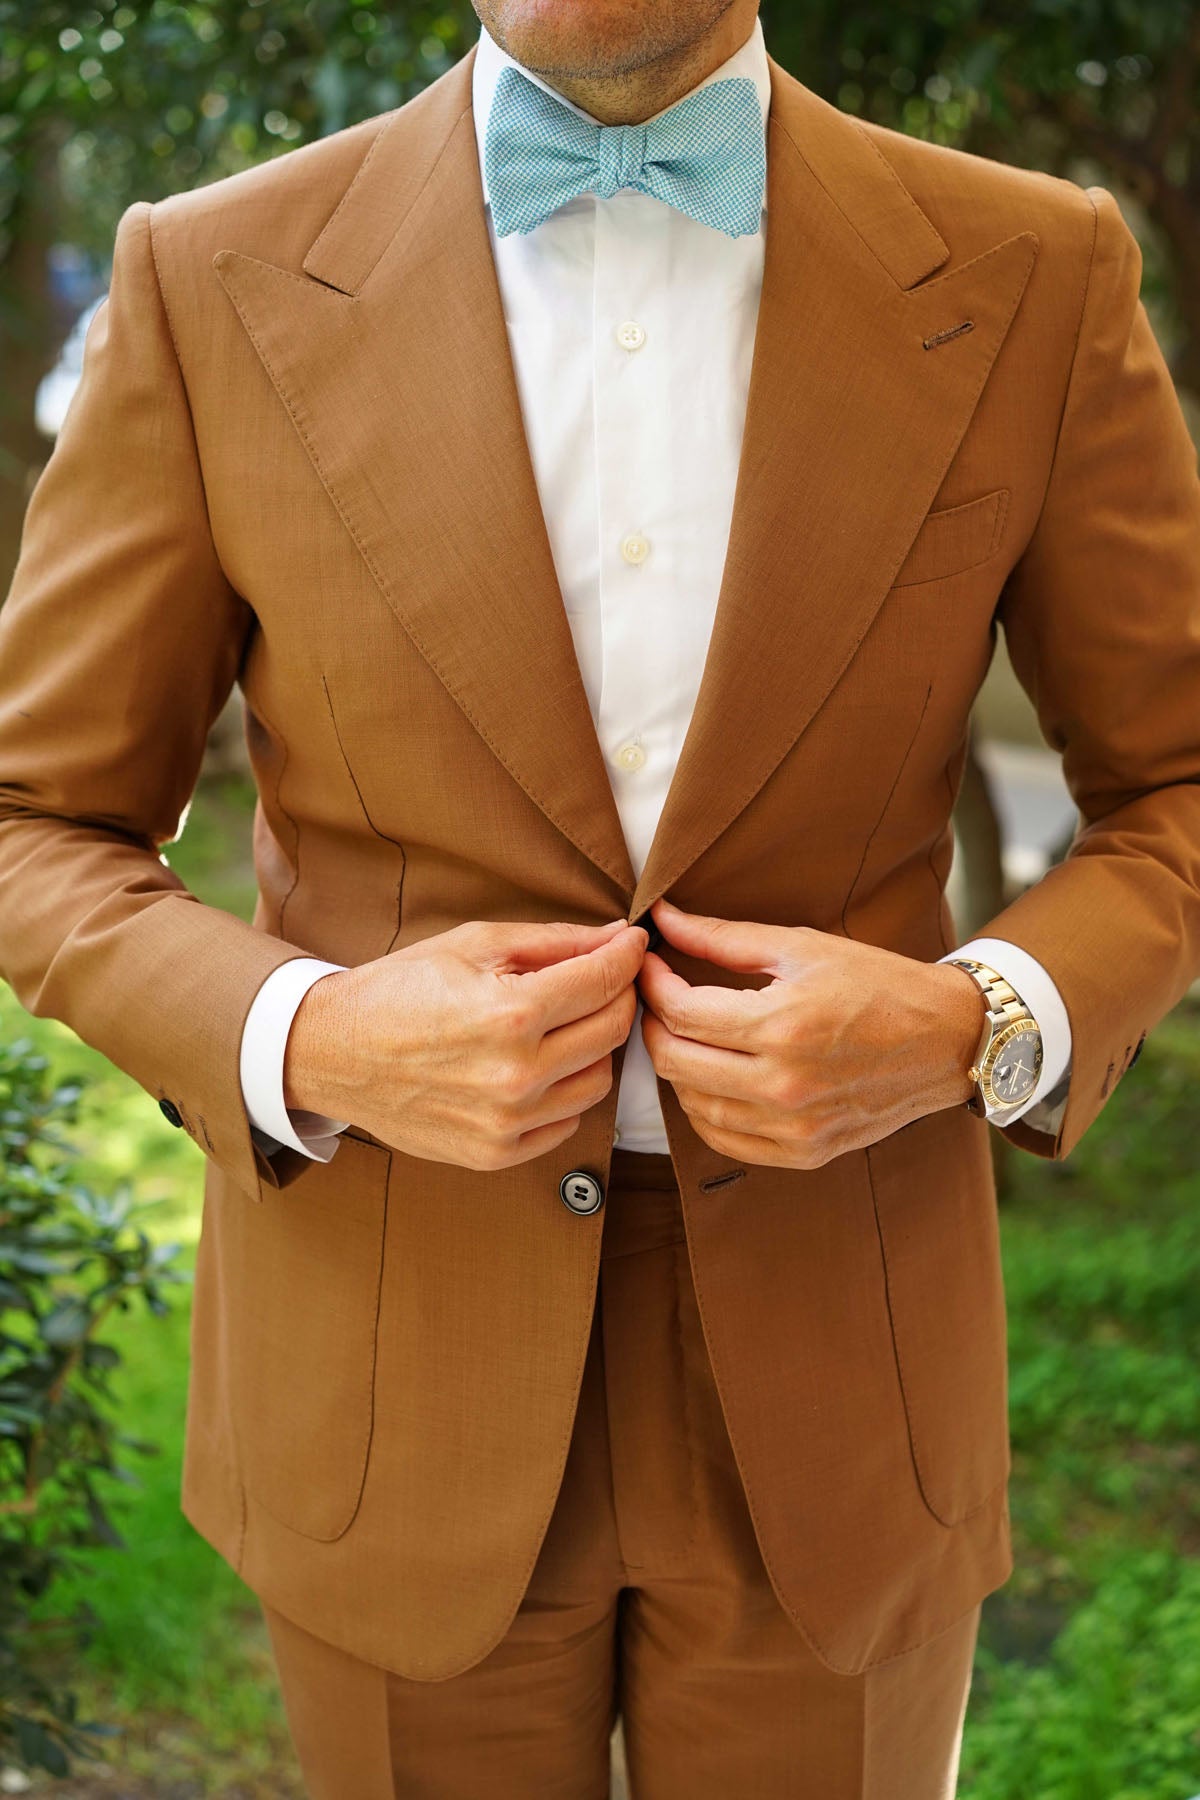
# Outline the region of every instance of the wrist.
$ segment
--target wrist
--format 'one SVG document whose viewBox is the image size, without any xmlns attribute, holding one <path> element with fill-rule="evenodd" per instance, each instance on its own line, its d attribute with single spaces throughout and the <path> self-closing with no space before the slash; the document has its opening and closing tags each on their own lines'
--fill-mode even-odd
<svg viewBox="0 0 1200 1800">
<path fill-rule="evenodd" d="M 343 994 L 342 971 L 321 977 L 306 991 L 293 1017 L 285 1046 L 282 1076 L 284 1103 L 289 1112 L 302 1111 L 340 1118 L 344 1097 L 334 1092 L 331 1074 L 341 1060 L 334 1047 L 344 1044 L 344 1034 L 338 1022 Z"/>
<path fill-rule="evenodd" d="M 949 963 L 932 964 L 940 982 L 944 1037 L 949 1079 L 956 1082 L 960 1091 L 954 1097 L 955 1102 L 966 1103 L 975 1091 L 975 1084 L 970 1075 L 983 1033 L 986 1015 L 986 1004 L 978 985 L 966 970 Z"/>
</svg>

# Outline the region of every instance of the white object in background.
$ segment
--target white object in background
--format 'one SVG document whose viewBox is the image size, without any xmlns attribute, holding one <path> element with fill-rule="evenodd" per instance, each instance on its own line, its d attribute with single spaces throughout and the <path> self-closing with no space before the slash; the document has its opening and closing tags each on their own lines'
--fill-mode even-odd
<svg viewBox="0 0 1200 1800">
<path fill-rule="evenodd" d="M 51 440 L 57 437 L 82 372 L 84 342 L 89 325 L 107 295 L 101 294 L 79 315 L 62 347 L 58 360 L 37 386 L 35 398 L 34 417 L 37 430 Z"/>
</svg>

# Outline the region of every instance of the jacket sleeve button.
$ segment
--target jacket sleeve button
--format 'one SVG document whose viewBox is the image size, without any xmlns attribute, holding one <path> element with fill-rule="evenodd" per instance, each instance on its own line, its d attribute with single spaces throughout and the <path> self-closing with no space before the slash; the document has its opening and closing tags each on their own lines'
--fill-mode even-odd
<svg viewBox="0 0 1200 1800">
<path fill-rule="evenodd" d="M 159 1103 L 160 1110 L 169 1123 L 177 1127 L 182 1127 L 182 1118 L 178 1109 L 171 1100 L 164 1098 Z"/>
</svg>

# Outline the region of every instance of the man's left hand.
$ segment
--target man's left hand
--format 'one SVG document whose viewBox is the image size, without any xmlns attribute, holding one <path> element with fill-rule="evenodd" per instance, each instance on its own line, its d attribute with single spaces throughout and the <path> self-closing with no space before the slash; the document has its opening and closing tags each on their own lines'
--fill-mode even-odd
<svg viewBox="0 0 1200 1800">
<path fill-rule="evenodd" d="M 949 964 L 920 962 L 872 945 L 806 927 L 782 927 L 690 914 L 660 899 L 650 911 L 665 940 L 683 953 L 733 971 L 771 974 L 771 983 L 755 990 L 690 985 L 653 952 L 646 953 L 636 984 L 643 1003 L 642 1035 L 656 1073 L 671 1084 L 697 1135 L 721 1154 L 758 1164 L 808 1169 L 876 1141 L 922 1115 L 968 1101 L 974 1089 L 968 1073 L 983 1031 L 983 997 L 970 975 Z"/>
</svg>

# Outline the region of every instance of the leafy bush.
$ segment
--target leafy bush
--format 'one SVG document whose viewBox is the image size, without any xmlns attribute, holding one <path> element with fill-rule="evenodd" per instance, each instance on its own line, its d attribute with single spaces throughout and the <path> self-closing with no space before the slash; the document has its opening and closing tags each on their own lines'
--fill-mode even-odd
<svg viewBox="0 0 1200 1800">
<path fill-rule="evenodd" d="M 1184 1800 L 1200 1791 L 1200 1562 L 1180 1559 L 1163 1549 L 1130 1556 L 1114 1567 L 1090 1600 L 1070 1618 L 1055 1641 L 1047 1664 L 1034 1668 L 1003 1660 L 982 1646 L 977 1655 L 975 1682 L 986 1692 L 987 1704 L 965 1745 L 961 1789 L 963 1800 L 1168 1800 Z"/>
<path fill-rule="evenodd" d="M 119 1448 L 147 1453 L 154 1448 L 118 1431 L 112 1415 L 111 1377 L 121 1358 L 97 1333 L 112 1309 L 127 1310 L 136 1298 L 161 1317 L 168 1309 L 162 1286 L 182 1278 L 171 1268 L 178 1246 L 153 1243 L 134 1221 L 144 1210 L 123 1187 L 113 1196 L 98 1195 L 72 1179 L 73 1149 L 57 1127 L 75 1120 L 82 1088 L 78 1081 L 54 1085 L 47 1060 L 25 1039 L 0 1048 L 0 1760 L 62 1774 L 69 1769 L 69 1753 L 93 1754 L 106 1727 L 79 1719 L 75 1697 L 51 1670 L 55 1660 L 85 1643 L 97 1621 L 82 1601 L 67 1618 L 38 1618 L 38 1602 L 56 1576 L 73 1566 L 80 1550 L 101 1544 L 124 1547 L 104 1508 L 103 1483 L 135 1480 L 115 1459 Z"/>
</svg>

